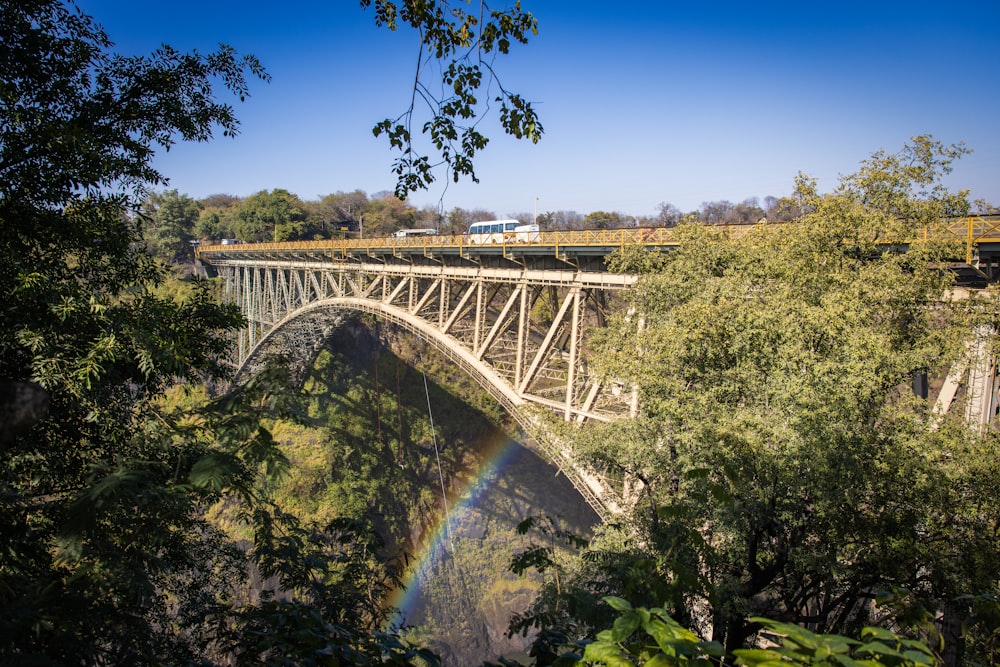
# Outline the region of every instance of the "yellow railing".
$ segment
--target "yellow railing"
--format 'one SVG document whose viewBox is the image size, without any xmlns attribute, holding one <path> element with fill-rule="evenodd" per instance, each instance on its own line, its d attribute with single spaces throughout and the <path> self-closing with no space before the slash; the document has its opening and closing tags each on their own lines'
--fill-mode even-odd
<svg viewBox="0 0 1000 667">
<path fill-rule="evenodd" d="M 542 231 L 529 240 L 512 233 L 505 236 L 502 242 L 486 244 L 473 242 L 468 235 L 436 235 L 409 237 L 387 237 L 352 239 L 327 239 L 323 240 L 199 246 L 196 250 L 198 256 L 227 251 L 252 252 L 319 250 L 328 256 L 345 256 L 367 251 L 420 250 L 432 252 L 437 249 L 472 251 L 486 247 L 517 248 L 543 247 L 552 248 L 557 253 L 562 249 L 589 247 L 621 247 L 636 245 L 669 247 L 679 244 L 674 228 L 624 228 L 620 229 Z M 970 216 L 945 220 L 942 224 L 925 228 L 917 238 L 960 241 L 965 243 L 970 260 L 974 246 L 984 243 L 1000 243 L 1000 215 Z M 739 238 L 757 225 L 722 225 L 725 233 Z M 786 223 L 769 223 L 779 225 Z"/>
</svg>

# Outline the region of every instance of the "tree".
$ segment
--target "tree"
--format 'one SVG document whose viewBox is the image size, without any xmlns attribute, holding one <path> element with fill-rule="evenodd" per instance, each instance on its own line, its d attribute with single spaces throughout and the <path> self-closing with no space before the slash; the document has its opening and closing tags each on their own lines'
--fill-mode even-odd
<svg viewBox="0 0 1000 667">
<path fill-rule="evenodd" d="M 990 321 L 991 302 L 975 310 L 942 298 L 952 279 L 942 268 L 957 250 L 946 244 L 912 242 L 907 253 L 894 252 L 883 240 L 919 238 L 921 226 L 966 209 L 966 192 L 948 193 L 939 180 L 963 150 L 919 136 L 899 153 L 876 153 L 831 194 L 819 195 L 810 179 L 800 178 L 797 189 L 805 215 L 796 223 L 762 226 L 736 239 L 713 227 L 680 225 L 680 248 L 661 255 L 635 250 L 620 255 L 614 268 L 644 273 L 627 311 L 593 341 L 607 377 L 633 381 L 641 392 L 642 418 L 609 425 L 581 437 L 580 454 L 622 476 L 633 491 L 632 537 L 612 536 L 591 549 L 582 579 L 645 605 L 666 605 L 672 616 L 705 632 L 730 651 L 747 644 L 760 627 L 750 617 L 764 616 L 802 624 L 818 632 L 855 632 L 866 624 L 894 621 L 906 625 L 937 617 L 939 633 L 962 607 L 959 596 L 996 590 L 1000 582 L 997 436 L 974 434 L 960 419 L 931 421 L 927 402 L 908 390 L 915 369 L 947 369 L 976 322 Z M 875 607 L 887 594 L 895 603 Z"/>
<path fill-rule="evenodd" d="M 176 263 L 193 260 L 193 252 L 191 243 L 195 226 L 199 220 L 201 212 L 199 203 L 186 195 L 180 195 L 177 190 L 170 190 L 160 193 L 150 193 L 142 204 L 143 234 L 150 252 L 155 256 L 171 263 Z"/>
<path fill-rule="evenodd" d="M 548 229 L 552 230 L 561 229 L 581 229 L 585 228 L 584 217 L 574 211 L 550 211 L 538 215 L 537 222 L 542 229 Z"/>
<path fill-rule="evenodd" d="M 156 145 L 169 147 L 175 140 L 204 141 L 218 130 L 232 136 L 239 128 L 230 106 L 218 100 L 218 86 L 243 98 L 247 93 L 247 75 L 267 78 L 257 61 L 224 47 L 212 54 L 181 54 L 165 46 L 147 58 L 112 54 L 110 40 L 91 19 L 70 6 L 48 0 L 0 4 L 0 90 L 0 240 L 3 331 L 0 335 L 0 378 L 17 386 L 35 387 L 47 397 L 47 413 L 3 442 L 0 526 L 0 654 L 8 661 L 88 664 L 186 660 L 194 650 L 184 634 L 170 632 L 170 605 L 205 611 L 210 602 L 187 584 L 202 575 L 212 584 L 232 570 L 232 554 L 202 520 L 200 504 L 213 493 L 187 477 L 208 454 L 203 442 L 153 439 L 143 430 L 165 388 L 178 380 L 225 376 L 219 362 L 227 344 L 221 333 L 239 323 L 237 312 L 217 306 L 204 286 L 184 303 L 153 296 L 160 270 L 145 252 L 138 215 L 148 188 L 166 184 L 150 163 Z"/>
<path fill-rule="evenodd" d="M 166 387 L 177 379 L 223 374 L 218 361 L 226 345 L 220 332 L 239 323 L 235 312 L 213 305 L 208 289 L 201 289 L 185 304 L 159 299 L 145 289 L 159 280 L 159 270 L 145 253 L 137 217 L 146 189 L 166 182 L 150 165 L 154 144 L 169 146 L 176 140 L 206 141 L 217 129 L 230 136 L 239 129 L 231 107 L 217 100 L 216 86 L 246 96 L 246 74 L 267 78 L 257 61 L 225 47 L 210 55 L 181 54 L 165 46 L 149 57 L 121 57 L 110 52 L 110 40 L 90 18 L 64 4 L 41 0 L 0 5 L 0 39 L 3 43 L 0 114 L 0 285 L 7 297 L 0 307 L 5 325 L 0 336 L 0 378 L 15 385 L 36 387 L 47 397 L 48 413 L 4 442 L 0 532 L 5 548 L 0 559 L 0 653 L 7 659 L 85 663 L 144 661 L 156 656 L 186 657 L 190 649 L 182 635 L 171 636 L 161 622 L 167 595 L 180 604 L 197 603 L 182 581 L 202 568 L 227 572 L 229 555 L 195 508 L 202 491 L 170 483 L 198 459 L 199 446 L 161 449 L 136 429 Z"/>
<path fill-rule="evenodd" d="M 728 220 L 734 207 L 731 201 L 724 200 L 709 202 L 702 202 L 700 209 L 699 221 L 709 224 L 723 224 Z"/>
<path fill-rule="evenodd" d="M 361 220 L 368 205 L 368 197 L 366 193 L 360 190 L 346 193 L 339 191 L 322 197 L 319 202 L 311 205 L 307 203 L 307 209 L 311 209 L 310 217 L 314 218 L 314 225 L 320 233 L 326 235 L 342 231 L 346 228 L 356 231 L 360 228 Z"/>
<path fill-rule="evenodd" d="M 213 240 L 232 237 L 226 233 L 228 231 L 223 222 L 223 218 L 218 209 L 202 211 L 195 225 L 193 232 L 196 238 Z"/>
<path fill-rule="evenodd" d="M 633 226 L 633 220 L 625 217 L 621 213 L 613 212 L 598 211 L 587 214 L 583 219 L 583 224 L 585 229 L 609 229 Z"/>
<path fill-rule="evenodd" d="M 382 196 L 373 196 L 364 213 L 364 232 L 366 237 L 387 236 L 400 228 L 410 228 L 415 227 L 416 209 L 403 200 L 386 193 Z"/>
<path fill-rule="evenodd" d="M 435 167 L 443 165 L 449 178 L 456 183 L 463 175 L 478 183 L 473 161 L 489 140 L 478 128 L 480 117 L 488 112 L 493 102 L 499 103 L 500 124 L 507 134 L 537 143 L 542 136 L 543 128 L 530 102 L 503 87 L 494 67 L 496 56 L 508 54 L 513 42 L 527 44 L 530 35 L 537 34 L 537 20 L 517 2 L 509 9 L 493 10 L 484 1 L 469 11 L 442 1 L 426 3 L 388 0 L 360 0 L 362 8 L 373 8 L 376 24 L 394 31 L 401 25 L 408 25 L 420 34 L 421 50 L 408 106 L 399 116 L 379 122 L 373 129 L 375 136 L 385 136 L 391 148 L 400 152 L 392 167 L 397 179 L 395 194 L 400 199 L 417 190 L 427 188 L 434 180 Z M 479 99 L 480 89 L 485 85 L 486 91 L 497 90 L 492 100 Z M 418 128 L 429 144 L 427 149 L 414 145 L 418 138 Z M 439 81 L 430 81 L 434 69 L 431 65 L 439 65 Z M 427 152 L 435 152 L 438 160 L 433 163 Z M 424 110 L 429 118 L 422 122 Z"/>
<path fill-rule="evenodd" d="M 234 224 L 235 214 L 242 199 L 229 195 L 217 194 L 207 197 L 199 202 L 201 213 L 195 225 L 194 234 L 198 239 L 218 240 L 225 238 L 235 238 Z"/>
<path fill-rule="evenodd" d="M 666 227 L 673 227 L 677 225 L 683 216 L 683 213 L 677 207 L 670 203 L 664 202 L 658 206 L 659 213 L 657 221 L 659 225 Z"/>
<path fill-rule="evenodd" d="M 994 205 L 984 199 L 977 199 L 974 203 L 977 212 L 982 215 L 995 215 L 1000 214 L 1000 207 Z"/>
<path fill-rule="evenodd" d="M 286 397 L 271 392 L 283 371 L 269 369 L 237 391 L 211 401 L 184 399 L 178 384 L 225 381 L 228 335 L 241 324 L 237 310 L 216 304 L 208 284 L 197 283 L 183 302 L 156 296 L 162 270 L 146 252 L 140 220 L 143 200 L 154 205 L 153 222 L 170 202 L 183 213 L 191 204 L 181 196 L 146 197 L 166 180 L 150 165 L 154 150 L 179 140 L 204 141 L 218 130 L 232 136 L 239 128 L 231 107 L 220 101 L 218 88 L 245 97 L 248 76 L 268 78 L 255 59 L 224 47 L 212 54 L 181 54 L 165 46 L 147 58 L 114 55 L 109 39 L 90 17 L 56 0 L 0 3 L 0 218 L 0 285 L 4 292 L 0 338 L 0 393 L 5 401 L 0 446 L 0 662 L 7 664 L 203 664 L 218 659 L 257 663 L 266 656 L 243 643 L 249 632 L 277 656 L 289 628 L 287 610 L 253 604 L 243 595 L 249 557 L 277 577 L 290 607 L 312 603 L 296 576 L 331 582 L 346 567 L 372 574 L 369 546 L 359 530 L 324 531 L 325 536 L 349 546 L 335 551 L 298 538 L 312 527 L 299 528 L 269 504 L 258 482 L 281 469 L 283 457 L 260 418 L 287 409 Z M 326 632 L 321 650 L 365 656 L 372 664 L 409 664 L 406 646 L 368 634 L 358 614 L 335 625 L 328 610 L 312 605 L 299 627 L 301 636 L 316 619 Z M 205 509 L 224 498 L 244 516 L 257 543 L 249 554 L 205 518 Z M 30 403 L 15 422 L 7 418 L 14 399 Z M 352 601 L 340 594 L 341 612 L 369 598 L 359 593 Z M 349 577 L 340 577 L 344 595 L 355 589 Z"/>
<path fill-rule="evenodd" d="M 308 222 L 303 202 L 295 195 L 283 189 L 277 189 L 270 191 L 261 191 L 248 197 L 240 203 L 234 214 L 234 231 L 239 239 L 246 242 L 263 241 L 284 241 L 302 238 L 308 233 Z"/>
<path fill-rule="evenodd" d="M 482 209 L 476 209 L 468 210 L 460 208 L 454 208 L 447 214 L 447 223 L 441 233 L 460 234 L 465 233 L 473 222 L 497 219 L 495 213 Z"/>
<path fill-rule="evenodd" d="M 734 224 L 753 224 L 765 217 L 765 211 L 760 206 L 757 197 L 752 197 L 745 200 L 734 206 L 726 222 Z"/>
</svg>

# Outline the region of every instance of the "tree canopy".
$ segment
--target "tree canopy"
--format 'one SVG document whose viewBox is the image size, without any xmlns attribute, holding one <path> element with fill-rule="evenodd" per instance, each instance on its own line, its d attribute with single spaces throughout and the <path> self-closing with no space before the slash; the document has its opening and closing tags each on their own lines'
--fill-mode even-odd
<svg viewBox="0 0 1000 667">
<path fill-rule="evenodd" d="M 142 206 L 142 230 L 151 254 L 171 263 L 178 263 L 193 260 L 193 248 L 191 244 L 195 227 L 201 216 L 201 208 L 198 202 L 186 195 L 180 195 L 176 189 L 162 192 L 154 192 L 146 197 Z"/>
<path fill-rule="evenodd" d="M 0 340 L 0 396 L 4 400 L 0 459 L 0 662 L 11 664 L 254 664 L 273 658 L 305 665 L 326 654 L 348 662 L 407 664 L 421 653 L 371 633 L 384 611 L 371 606 L 367 588 L 393 575 L 378 562 L 369 526 L 340 523 L 319 527 L 299 523 L 270 504 L 262 480 L 281 471 L 286 461 L 261 418 L 288 410 L 279 393 L 281 371 L 266 372 L 235 392 L 213 400 L 196 399 L 190 388 L 224 382 L 229 373 L 222 361 L 240 318 L 235 308 L 219 305 L 210 285 L 196 282 L 184 300 L 158 296 L 163 271 L 147 251 L 147 244 L 173 256 L 196 215 L 189 199 L 172 192 L 146 197 L 167 181 L 151 164 L 155 150 L 179 141 L 205 141 L 218 131 L 233 136 L 240 126 L 224 96 L 246 97 L 250 78 L 268 79 L 257 60 L 224 46 L 209 54 L 183 54 L 164 46 L 149 57 L 121 57 L 99 25 L 71 5 L 54 0 L 0 3 L 0 286 L 4 294 Z M 251 546 L 244 548 L 206 519 L 206 508 L 223 500 L 240 516 Z M 286 597 L 253 600 L 245 592 L 251 569 L 273 578 Z"/>
<path fill-rule="evenodd" d="M 810 178 L 799 178 L 798 204 L 805 213 L 796 223 L 757 226 L 737 238 L 719 228 L 681 224 L 679 248 L 659 255 L 636 249 L 619 255 L 614 268 L 642 273 L 641 284 L 605 332 L 595 332 L 595 356 L 608 377 L 631 380 L 641 392 L 642 416 L 581 434 L 580 453 L 621 479 L 634 506 L 624 534 L 612 532 L 593 545 L 577 574 L 586 592 L 568 592 L 561 608 L 611 592 L 652 607 L 663 604 L 674 618 L 707 634 L 730 651 L 748 644 L 761 627 L 752 617 L 763 616 L 798 623 L 819 632 L 857 633 L 865 624 L 922 624 L 929 637 L 946 637 L 949 650 L 960 650 L 958 619 L 971 613 L 967 595 L 996 594 L 1000 578 L 998 436 L 974 432 L 961 419 L 935 418 L 925 397 L 914 396 L 910 385 L 914 372 L 942 373 L 958 358 L 977 325 L 993 325 L 997 304 L 988 297 L 969 303 L 947 299 L 953 279 L 945 267 L 957 248 L 915 241 L 904 254 L 892 242 L 915 238 L 922 224 L 967 210 L 967 192 L 950 193 L 940 181 L 963 151 L 920 136 L 899 153 L 877 152 L 831 194 L 818 194 Z M 555 622 L 552 601 L 537 610 L 536 622 Z"/>
</svg>

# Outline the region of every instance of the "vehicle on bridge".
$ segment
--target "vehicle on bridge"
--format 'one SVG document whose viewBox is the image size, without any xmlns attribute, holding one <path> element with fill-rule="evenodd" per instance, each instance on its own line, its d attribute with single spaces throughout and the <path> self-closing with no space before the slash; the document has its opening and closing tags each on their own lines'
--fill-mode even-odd
<svg viewBox="0 0 1000 667">
<path fill-rule="evenodd" d="M 523 224 L 516 220 L 477 221 L 470 226 L 467 235 L 469 244 L 529 243 L 538 241 L 541 235 L 538 224 Z"/>
<path fill-rule="evenodd" d="M 401 229 L 392 234 L 396 238 L 408 238 L 422 236 L 430 236 L 437 235 L 437 230 L 429 228 L 415 228 L 411 229 Z"/>
</svg>

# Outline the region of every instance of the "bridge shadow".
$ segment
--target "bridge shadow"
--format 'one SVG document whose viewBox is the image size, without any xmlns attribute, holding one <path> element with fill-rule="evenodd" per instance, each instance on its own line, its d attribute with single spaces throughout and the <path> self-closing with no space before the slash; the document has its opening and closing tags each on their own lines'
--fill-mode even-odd
<svg viewBox="0 0 1000 667">
<path fill-rule="evenodd" d="M 504 500 L 477 508 L 485 525 L 511 521 L 512 507 L 521 514 L 514 521 L 539 511 L 547 511 L 553 497 L 570 499 L 568 507 L 587 505 L 566 477 L 534 452 L 516 442 L 521 434 L 515 421 L 477 383 L 424 342 L 406 331 L 383 323 L 370 328 L 357 319 L 338 329 L 324 344 L 323 349 L 308 372 L 302 389 L 308 404 L 306 421 L 340 444 L 345 452 L 337 463 L 359 475 L 379 474 L 388 480 L 382 487 L 395 490 L 396 498 L 383 498 L 373 502 L 377 517 L 389 536 L 401 536 L 397 516 L 414 514 L 405 499 L 434 490 L 435 506 L 426 504 L 419 509 L 425 524 L 434 522 L 428 513 L 440 511 L 440 476 L 444 477 L 450 503 L 454 504 L 488 486 Z M 507 464 L 523 469 L 534 469 L 547 483 L 525 486 L 503 471 Z M 409 546 L 417 541 L 414 526 L 408 526 Z M 591 518 L 595 516 L 588 506 L 583 514 Z M 571 510 L 558 508 L 560 514 Z"/>
</svg>

